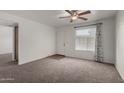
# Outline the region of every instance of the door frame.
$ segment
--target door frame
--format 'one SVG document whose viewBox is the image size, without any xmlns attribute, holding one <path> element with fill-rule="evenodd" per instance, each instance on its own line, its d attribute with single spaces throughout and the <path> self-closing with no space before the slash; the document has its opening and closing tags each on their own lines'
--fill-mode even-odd
<svg viewBox="0 0 124 93">
<path fill-rule="evenodd" d="M 8 25 L 1 23 L 0 24 L 1 25 L 8 27 L 12 27 L 13 29 L 13 48 L 12 61 L 14 61 L 14 63 L 18 64 L 19 58 L 19 27 L 17 23 L 10 24 Z"/>
<path fill-rule="evenodd" d="M 18 65 L 19 55 L 19 50 L 18 52 L 19 48 L 19 41 L 18 43 L 19 36 L 18 38 L 19 34 L 18 36 L 19 32 L 17 31 L 19 31 L 19 27 L 20 26 L 16 25 L 12 27 L 14 27 L 14 60 Z"/>
</svg>

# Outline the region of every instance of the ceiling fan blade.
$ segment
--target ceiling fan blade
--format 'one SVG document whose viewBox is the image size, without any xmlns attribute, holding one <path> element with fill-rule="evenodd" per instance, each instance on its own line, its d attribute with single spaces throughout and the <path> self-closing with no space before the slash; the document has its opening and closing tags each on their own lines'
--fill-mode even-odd
<svg viewBox="0 0 124 93">
<path fill-rule="evenodd" d="M 64 10 L 67 12 L 72 15 L 74 14 L 69 10 Z"/>
<path fill-rule="evenodd" d="M 77 17 L 80 19 L 85 20 L 89 20 L 87 18 L 81 17 Z"/>
<path fill-rule="evenodd" d="M 68 18 L 72 16 L 66 16 L 64 17 L 59 17 L 60 19 L 64 18 Z"/>
<path fill-rule="evenodd" d="M 70 10 L 73 12 L 77 12 L 79 10 Z"/>
<path fill-rule="evenodd" d="M 91 13 L 92 12 L 88 10 L 88 11 L 83 12 L 78 14 L 79 16 Z"/>
</svg>

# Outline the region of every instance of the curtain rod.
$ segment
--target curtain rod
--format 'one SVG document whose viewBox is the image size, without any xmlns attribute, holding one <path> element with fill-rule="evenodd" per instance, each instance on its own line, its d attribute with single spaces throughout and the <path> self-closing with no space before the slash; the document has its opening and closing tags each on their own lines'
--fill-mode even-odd
<svg viewBox="0 0 124 93">
<path fill-rule="evenodd" d="M 81 26 L 77 26 L 73 28 L 76 28 L 85 27 L 95 25 L 100 24 L 104 24 L 102 23 L 96 23 L 94 24 L 87 25 Z"/>
</svg>

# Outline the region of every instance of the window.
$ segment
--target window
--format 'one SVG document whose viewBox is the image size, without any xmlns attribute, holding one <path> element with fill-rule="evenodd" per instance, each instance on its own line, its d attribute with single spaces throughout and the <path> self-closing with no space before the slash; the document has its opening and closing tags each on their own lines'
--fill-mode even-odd
<svg viewBox="0 0 124 93">
<path fill-rule="evenodd" d="M 76 30 L 76 36 L 75 49 L 78 50 L 91 51 L 95 51 L 95 42 L 96 30 L 96 26 L 91 26 L 87 27 L 83 27 L 74 29 Z"/>
</svg>

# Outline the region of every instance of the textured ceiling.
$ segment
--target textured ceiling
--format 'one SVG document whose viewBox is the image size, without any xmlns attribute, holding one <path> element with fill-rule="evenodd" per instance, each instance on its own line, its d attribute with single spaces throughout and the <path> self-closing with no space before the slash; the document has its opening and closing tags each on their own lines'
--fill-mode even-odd
<svg viewBox="0 0 124 93">
<path fill-rule="evenodd" d="M 22 17 L 32 20 L 37 22 L 42 23 L 56 27 L 58 27 L 66 25 L 76 24 L 81 23 L 83 23 L 86 22 L 79 19 L 72 23 L 69 22 L 69 19 L 60 19 L 57 17 L 68 15 L 68 13 L 67 13 L 63 10 L 5 10 L 2 12 L 5 12 L 16 15 Z M 85 15 L 83 16 L 89 19 L 87 20 L 89 21 L 85 21 L 88 22 L 101 19 L 106 18 L 112 16 L 113 16 L 117 13 L 116 12 L 115 10 L 91 10 L 91 14 Z M 82 11 L 84 10 L 79 10 Z"/>
</svg>

